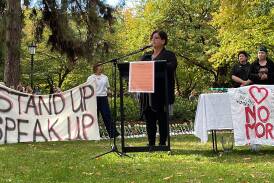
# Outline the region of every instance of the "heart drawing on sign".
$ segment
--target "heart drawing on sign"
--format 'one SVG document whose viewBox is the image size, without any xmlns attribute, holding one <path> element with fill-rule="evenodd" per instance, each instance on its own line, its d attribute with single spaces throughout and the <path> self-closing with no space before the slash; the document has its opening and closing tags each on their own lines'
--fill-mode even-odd
<svg viewBox="0 0 274 183">
<path fill-rule="evenodd" d="M 259 104 L 266 99 L 268 95 L 268 91 L 267 89 L 262 87 L 260 88 L 256 86 L 253 86 L 249 88 L 249 92 L 252 98 L 254 99 L 257 104 Z"/>
</svg>

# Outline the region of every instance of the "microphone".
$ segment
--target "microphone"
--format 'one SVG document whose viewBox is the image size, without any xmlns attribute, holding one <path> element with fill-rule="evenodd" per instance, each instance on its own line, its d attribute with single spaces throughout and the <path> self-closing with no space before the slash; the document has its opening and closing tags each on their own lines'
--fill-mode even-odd
<svg viewBox="0 0 274 183">
<path fill-rule="evenodd" d="M 152 44 L 148 45 L 147 45 L 140 49 L 142 51 L 151 47 L 152 47 Z"/>
</svg>

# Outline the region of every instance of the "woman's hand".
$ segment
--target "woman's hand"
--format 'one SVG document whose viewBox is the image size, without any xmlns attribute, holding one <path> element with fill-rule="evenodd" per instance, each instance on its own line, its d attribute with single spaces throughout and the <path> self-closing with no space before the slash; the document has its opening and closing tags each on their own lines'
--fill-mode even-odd
<svg viewBox="0 0 274 183">
<path fill-rule="evenodd" d="M 268 78 L 267 74 L 263 73 L 265 74 L 262 74 L 261 79 L 262 80 L 267 80 Z"/>
</svg>

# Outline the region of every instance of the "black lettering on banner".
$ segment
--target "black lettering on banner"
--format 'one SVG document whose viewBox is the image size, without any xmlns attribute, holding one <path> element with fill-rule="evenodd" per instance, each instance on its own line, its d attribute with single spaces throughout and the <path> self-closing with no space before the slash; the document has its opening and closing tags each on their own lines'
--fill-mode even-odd
<svg viewBox="0 0 274 183">
<path fill-rule="evenodd" d="M 54 110 L 55 114 L 59 114 L 64 110 L 65 106 L 65 100 L 62 94 L 60 93 L 56 94 L 53 94 L 53 102 Z M 61 99 L 62 103 L 62 107 L 59 112 L 58 110 L 57 112 L 57 108 L 56 104 L 57 106 L 56 102 L 57 104 L 56 98 L 59 97 Z"/>
<path fill-rule="evenodd" d="M 0 103 L 6 102 L 7 104 L 8 102 L 8 107 L 5 109 L 1 109 L 0 107 L 0 112 L 4 112 L 2 113 L 9 112 L 12 108 L 13 106 L 12 101 L 11 101 L 6 97 L 2 95 L 0 95 Z M 6 94 L 9 94 L 9 90 L 3 87 L 3 89 L 0 84 L 0 91 L 2 91 L 2 90 L 6 92 L 8 93 Z"/>
<path fill-rule="evenodd" d="M 38 112 L 37 107 L 35 103 L 35 98 L 32 94 L 29 98 L 29 100 L 28 100 L 26 109 L 25 113 L 28 114 L 28 112 L 29 108 L 33 108 L 35 115 L 38 115 Z"/>
<path fill-rule="evenodd" d="M 8 131 L 14 131 L 16 127 L 16 125 L 14 119 L 7 117 L 6 118 L 6 122 L 5 127 L 6 125 L 5 132 L 5 137 L 4 141 L 5 145 L 7 142 L 7 138 L 8 134 L 7 136 Z M 12 124 L 12 126 L 9 125 L 9 122 L 13 123 Z"/>
<path fill-rule="evenodd" d="M 94 119 L 92 115 L 90 114 L 83 114 L 82 118 L 82 122 L 83 134 L 85 140 L 88 140 L 88 138 L 86 130 L 92 126 L 94 122 Z M 85 122 L 86 122 L 86 118 L 88 118 L 87 120 L 90 120 L 90 123 L 86 124 Z"/>
<path fill-rule="evenodd" d="M 80 101 L 79 99 L 80 103 L 79 105 L 75 110 L 75 105 L 74 107 L 75 103 L 74 105 L 74 100 L 72 91 L 70 91 L 71 101 L 72 105 L 72 109 L 74 113 L 78 112 L 79 110 L 83 111 L 82 96 L 82 94 L 80 89 L 79 87 L 81 98 L 80 96 Z"/>
<path fill-rule="evenodd" d="M 76 122 L 77 123 L 76 130 L 75 130 L 77 134 L 76 135 L 73 139 L 73 137 L 71 137 L 71 134 L 72 130 L 70 117 L 68 115 L 67 120 L 68 118 L 68 122 L 69 128 L 68 126 L 69 130 L 69 140 L 82 140 L 80 133 L 80 120 L 78 116 L 75 118 L 77 119 Z"/>
<path fill-rule="evenodd" d="M 62 139 L 58 134 L 54 128 L 55 125 L 57 124 L 58 120 L 57 118 L 56 120 L 51 126 L 50 121 L 48 118 L 48 132 L 50 140 L 52 140 L 51 133 L 52 131 L 56 137 L 57 137 L 60 142 Z"/>
<path fill-rule="evenodd" d="M 41 127 L 41 125 L 38 119 L 37 119 L 34 127 L 33 134 L 33 142 L 36 142 L 36 137 L 38 136 L 42 137 L 45 141 L 49 141 L 48 140 L 43 133 Z M 39 131 L 37 131 L 38 128 Z"/>
<path fill-rule="evenodd" d="M 11 101 L 7 98 L 4 96 L 0 95 L 0 103 L 6 102 L 8 105 L 6 109 L 1 109 L 0 107 L 0 112 L 1 112 L 5 113 L 10 111 L 12 109 L 13 105 L 12 106 L 12 101 Z"/>
<path fill-rule="evenodd" d="M 68 134 L 68 139 L 66 139 L 70 141 L 71 139 L 72 141 L 71 136 L 71 125 L 70 118 L 68 115 L 67 120 L 68 125 L 67 123 L 68 128 L 67 126 Z"/>
<path fill-rule="evenodd" d="M 3 131 L 1 127 L 0 129 L 0 140 L 2 140 L 3 136 Z M 3 123 L 3 118 L 0 117 L 0 125 L 4 124 Z"/>
<path fill-rule="evenodd" d="M 28 97 L 28 95 L 20 93 L 17 93 L 18 97 L 18 109 L 20 115 L 21 113 L 21 97 Z"/>
<path fill-rule="evenodd" d="M 86 100 L 93 97 L 94 95 L 94 89 L 92 85 L 87 85 L 82 87 L 83 97 L 84 110 L 86 111 L 87 110 L 86 107 Z M 89 95 L 86 89 L 86 88 L 90 89 L 91 92 L 90 93 Z"/>
<path fill-rule="evenodd" d="M 38 101 L 39 105 L 39 114 L 42 115 L 42 103 L 44 107 L 49 115 L 53 114 L 52 113 L 51 100 L 52 95 L 49 95 L 48 107 L 43 98 L 43 96 L 39 96 L 39 103 Z"/>
<path fill-rule="evenodd" d="M 22 132 L 20 127 L 22 123 L 28 124 L 30 122 L 27 120 L 21 119 L 17 119 L 17 123 L 18 129 L 17 127 L 18 133 L 18 143 L 22 142 L 21 141 L 21 136 L 27 136 L 28 134 L 29 133 L 23 132 Z"/>
</svg>

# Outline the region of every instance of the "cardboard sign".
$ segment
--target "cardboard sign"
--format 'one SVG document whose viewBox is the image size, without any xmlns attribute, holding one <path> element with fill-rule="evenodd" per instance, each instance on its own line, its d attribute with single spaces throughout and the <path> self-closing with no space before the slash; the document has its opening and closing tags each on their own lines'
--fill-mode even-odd
<svg viewBox="0 0 274 183">
<path fill-rule="evenodd" d="M 129 71 L 129 92 L 149 93 L 154 93 L 154 71 L 155 73 L 154 61 L 140 61 L 138 62 L 130 62 Z"/>
</svg>

